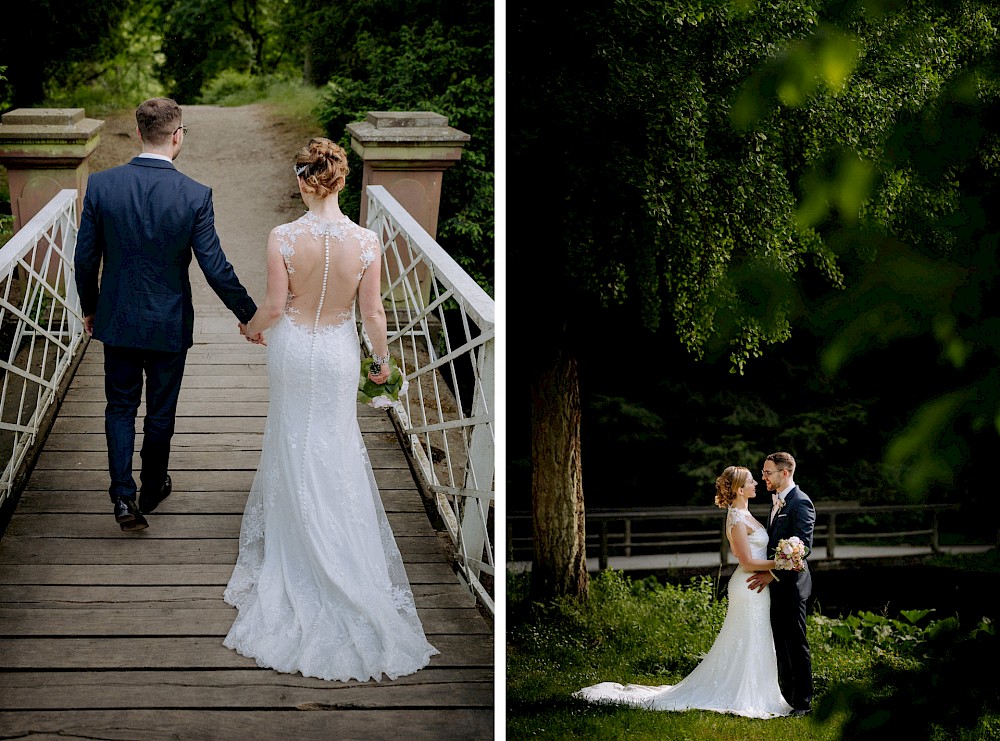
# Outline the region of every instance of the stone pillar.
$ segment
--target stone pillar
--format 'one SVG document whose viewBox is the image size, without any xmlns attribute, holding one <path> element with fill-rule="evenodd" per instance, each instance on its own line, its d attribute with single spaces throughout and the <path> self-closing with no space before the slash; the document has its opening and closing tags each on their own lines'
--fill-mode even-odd
<svg viewBox="0 0 1000 741">
<path fill-rule="evenodd" d="M 363 226 L 367 218 L 367 200 L 365 193 L 368 185 L 383 185 L 432 237 L 436 238 L 443 172 L 460 159 L 463 146 L 471 137 L 467 134 L 448 126 L 446 116 L 432 112 L 418 111 L 414 112 L 368 112 L 365 121 L 352 123 L 346 127 L 351 136 L 351 147 L 364 161 L 360 221 Z"/>
<path fill-rule="evenodd" d="M 16 109 L 0 115 L 0 164 L 7 169 L 15 233 L 47 204 L 61 189 L 72 188 L 78 191 L 77 213 L 79 217 L 89 172 L 88 159 L 98 145 L 104 121 L 85 118 L 83 108 L 59 109 Z"/>
<path fill-rule="evenodd" d="M 367 186 L 382 185 L 430 235 L 436 239 L 443 172 L 460 159 L 463 146 L 471 137 L 467 134 L 448 126 L 446 116 L 432 112 L 419 111 L 415 112 L 368 112 L 365 121 L 350 124 L 346 127 L 351 136 L 351 147 L 364 161 L 359 223 L 364 226 L 367 222 Z M 431 289 L 427 268 L 421 262 L 415 270 L 424 304 L 430 301 Z M 397 278 L 395 264 L 390 260 L 387 274 L 382 276 L 383 289 Z M 400 239 L 398 247 L 406 260 L 406 247 Z M 405 302 L 405 294 L 401 289 L 394 299 Z"/>
</svg>

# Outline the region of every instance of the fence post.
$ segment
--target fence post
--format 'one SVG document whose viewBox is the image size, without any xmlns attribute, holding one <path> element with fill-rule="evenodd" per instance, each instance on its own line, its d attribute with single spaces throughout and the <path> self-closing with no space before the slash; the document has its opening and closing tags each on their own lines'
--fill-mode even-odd
<svg viewBox="0 0 1000 741">
<path fill-rule="evenodd" d="M 624 537 L 625 547 L 624 549 L 626 558 L 631 556 L 631 519 L 627 517 L 624 521 L 625 533 Z"/>
<path fill-rule="evenodd" d="M 599 561 L 599 569 L 602 571 L 607 569 L 608 565 L 608 524 L 607 520 L 601 520 L 600 552 Z"/>
<path fill-rule="evenodd" d="M 933 510 L 933 516 L 931 538 L 931 548 L 933 553 L 940 553 L 939 536 L 939 515 L 937 510 Z"/>
<path fill-rule="evenodd" d="M 726 565 L 728 560 L 728 539 L 726 533 L 726 521 L 724 520 L 721 528 L 720 549 L 720 565 Z"/>
<path fill-rule="evenodd" d="M 836 513 L 830 513 L 830 519 L 827 537 L 827 558 L 831 559 L 835 557 L 836 543 Z"/>
</svg>

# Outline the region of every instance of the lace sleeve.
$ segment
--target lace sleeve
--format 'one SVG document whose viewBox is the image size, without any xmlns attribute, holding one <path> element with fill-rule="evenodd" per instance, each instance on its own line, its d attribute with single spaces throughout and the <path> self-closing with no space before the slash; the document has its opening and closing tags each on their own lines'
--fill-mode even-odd
<svg viewBox="0 0 1000 741">
<path fill-rule="evenodd" d="M 734 507 L 728 508 L 726 528 L 728 534 L 734 524 L 738 523 L 750 526 L 750 514 L 748 510 L 742 509 L 738 509 Z"/>
</svg>

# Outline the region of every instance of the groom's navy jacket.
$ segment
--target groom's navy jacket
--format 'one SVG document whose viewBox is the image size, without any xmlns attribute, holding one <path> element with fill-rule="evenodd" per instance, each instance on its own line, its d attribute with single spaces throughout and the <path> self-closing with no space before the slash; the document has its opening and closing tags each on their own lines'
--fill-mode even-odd
<svg viewBox="0 0 1000 741">
<path fill-rule="evenodd" d="M 768 558 L 773 558 L 778 541 L 795 536 L 799 537 L 810 551 L 812 551 L 816 516 L 814 503 L 796 484 L 786 494 L 784 507 L 780 509 L 768 529 L 769 538 L 768 551 Z M 811 575 L 808 568 L 803 572 L 781 572 L 777 584 L 772 583 L 772 595 L 775 590 L 789 590 L 793 588 L 803 597 L 808 597 L 811 591 Z"/>
<path fill-rule="evenodd" d="M 95 315 L 94 337 L 107 345 L 170 352 L 182 351 L 193 345 L 193 307 L 189 268 L 193 252 L 211 288 L 242 323 L 249 322 L 257 307 L 236 276 L 221 247 L 215 227 L 212 190 L 177 171 L 171 163 L 158 159 L 138 156 L 125 165 L 92 174 L 88 180 L 75 253 L 75 279 L 84 315 Z"/>
</svg>

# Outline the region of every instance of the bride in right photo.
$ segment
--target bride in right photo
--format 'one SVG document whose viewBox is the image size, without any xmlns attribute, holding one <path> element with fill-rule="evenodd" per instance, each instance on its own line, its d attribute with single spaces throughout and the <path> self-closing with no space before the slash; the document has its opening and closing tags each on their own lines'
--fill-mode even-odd
<svg viewBox="0 0 1000 741">
<path fill-rule="evenodd" d="M 715 505 L 726 510 L 726 534 L 738 565 L 728 582 L 728 604 L 724 623 L 710 650 L 692 672 L 675 685 L 650 686 L 606 681 L 577 690 L 572 696 L 594 703 L 623 704 L 659 711 L 707 710 L 762 719 L 805 714 L 789 701 L 799 696 L 792 685 L 783 692 L 779 677 L 779 665 L 772 628 L 774 609 L 791 609 L 787 600 L 776 604 L 772 602 L 772 590 L 786 579 L 790 586 L 809 571 L 804 557 L 811 545 L 811 527 L 798 558 L 774 557 L 780 539 L 772 539 L 772 529 L 757 521 L 749 511 L 748 503 L 756 497 L 757 482 L 746 467 L 728 466 L 716 480 Z M 796 619 L 795 614 L 778 617 L 785 622 Z M 758 578 L 760 574 L 766 575 L 771 584 Z M 775 504 L 772 513 L 784 509 Z M 774 464 L 768 456 L 773 477 Z"/>
</svg>

